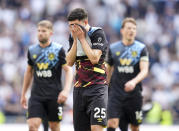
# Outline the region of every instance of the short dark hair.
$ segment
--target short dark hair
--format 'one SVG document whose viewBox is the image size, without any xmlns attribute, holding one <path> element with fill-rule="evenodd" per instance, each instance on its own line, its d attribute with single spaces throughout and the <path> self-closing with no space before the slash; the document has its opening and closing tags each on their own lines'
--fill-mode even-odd
<svg viewBox="0 0 179 131">
<path fill-rule="evenodd" d="M 132 23 L 137 26 L 135 19 L 131 17 L 128 17 L 124 19 L 122 23 L 122 28 L 124 28 L 126 23 L 129 23 L 127 22 Z"/>
<path fill-rule="evenodd" d="M 80 20 L 78 21 L 83 20 L 88 18 L 88 13 L 82 8 L 78 8 L 74 9 L 68 14 L 67 19 L 69 21 Z"/>
</svg>

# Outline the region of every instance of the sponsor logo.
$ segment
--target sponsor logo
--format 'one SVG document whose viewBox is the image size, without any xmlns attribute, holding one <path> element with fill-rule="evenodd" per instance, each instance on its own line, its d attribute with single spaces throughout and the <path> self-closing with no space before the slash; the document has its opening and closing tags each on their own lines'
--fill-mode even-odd
<svg viewBox="0 0 179 131">
<path fill-rule="evenodd" d="M 49 63 L 37 63 L 37 66 L 39 70 L 43 70 L 42 69 L 46 70 L 48 67 Z"/>
<path fill-rule="evenodd" d="M 118 72 L 123 73 L 133 73 L 134 71 L 134 70 L 133 66 L 118 66 Z"/>
<path fill-rule="evenodd" d="M 105 44 L 101 43 L 93 43 L 93 45 L 97 46 L 98 45 L 103 46 Z"/>
<path fill-rule="evenodd" d="M 127 58 L 121 59 L 120 57 L 120 64 L 123 65 L 130 65 L 132 61 L 131 59 L 125 59 Z"/>
<path fill-rule="evenodd" d="M 102 122 L 104 120 L 102 118 L 98 118 L 97 120 L 98 122 Z"/>
<path fill-rule="evenodd" d="M 43 78 L 52 77 L 52 71 L 50 70 L 45 70 L 41 71 L 36 71 L 36 75 L 39 77 L 45 77 Z"/>
</svg>

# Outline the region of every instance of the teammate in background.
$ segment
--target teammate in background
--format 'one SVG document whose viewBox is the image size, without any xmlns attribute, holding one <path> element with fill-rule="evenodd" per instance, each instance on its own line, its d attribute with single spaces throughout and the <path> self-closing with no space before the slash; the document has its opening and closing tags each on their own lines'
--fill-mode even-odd
<svg viewBox="0 0 179 131">
<path fill-rule="evenodd" d="M 149 68 L 149 61 L 148 52 L 145 45 L 140 42 L 135 40 L 136 34 L 136 21 L 132 18 L 127 18 L 123 21 L 121 30 L 122 40 L 110 45 L 107 62 L 108 64 L 107 72 L 108 76 L 108 83 L 111 78 L 111 86 L 109 90 L 108 111 L 108 127 L 107 131 L 115 131 L 119 124 L 122 131 L 128 131 L 128 124 L 131 124 L 131 131 L 139 131 L 139 126 L 142 122 L 142 97 L 141 93 L 142 89 L 141 81 L 147 76 Z M 111 77 L 112 74 L 112 79 Z"/>
<path fill-rule="evenodd" d="M 68 20 L 69 26 L 71 33 L 69 40 L 70 46 L 69 52 L 68 52 L 66 57 L 68 65 L 72 66 L 76 63 L 76 82 L 74 86 L 73 99 L 74 100 L 73 105 L 73 111 L 74 131 L 102 131 L 107 124 L 106 110 L 107 106 L 108 88 L 107 89 L 106 78 L 104 60 L 106 53 L 107 46 L 108 44 L 104 32 L 101 28 L 97 27 L 91 27 L 88 23 L 88 18 L 87 13 L 84 9 L 80 8 L 76 8 L 70 12 L 67 18 Z"/>
<path fill-rule="evenodd" d="M 27 90 L 30 86 L 32 79 L 33 81 L 31 93 L 31 96 L 29 100 L 27 116 L 28 118 L 27 122 L 29 127 L 29 131 L 37 131 L 42 121 L 42 118 L 46 115 L 49 122 L 49 125 L 52 131 L 60 131 L 60 122 L 62 118 L 62 105 L 66 100 L 70 90 L 72 81 L 72 69 L 66 63 L 65 56 L 65 52 L 61 45 L 54 42 L 50 41 L 50 37 L 51 37 L 53 33 L 52 24 L 49 20 L 43 20 L 38 23 L 38 36 L 39 44 L 31 46 L 28 50 L 28 65 L 25 73 L 21 97 L 21 103 L 23 107 L 27 109 L 27 101 L 25 95 Z M 61 69 L 63 68 L 66 74 L 64 87 L 62 90 L 61 81 Z"/>
</svg>

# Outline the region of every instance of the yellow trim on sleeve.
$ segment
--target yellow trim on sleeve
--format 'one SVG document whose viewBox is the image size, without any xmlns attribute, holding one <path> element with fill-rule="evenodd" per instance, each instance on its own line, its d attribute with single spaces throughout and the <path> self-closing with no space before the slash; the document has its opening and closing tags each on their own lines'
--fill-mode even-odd
<svg viewBox="0 0 179 131">
<path fill-rule="evenodd" d="M 68 64 L 66 63 L 64 64 L 61 65 L 64 66 Z"/>
<path fill-rule="evenodd" d="M 149 60 L 148 56 L 144 56 L 140 58 L 140 61 L 149 61 Z"/>
</svg>

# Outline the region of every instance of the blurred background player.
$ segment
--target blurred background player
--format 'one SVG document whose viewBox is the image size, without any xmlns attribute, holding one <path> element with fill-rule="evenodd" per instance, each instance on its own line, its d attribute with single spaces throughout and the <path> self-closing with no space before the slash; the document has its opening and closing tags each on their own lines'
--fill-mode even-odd
<svg viewBox="0 0 179 131">
<path fill-rule="evenodd" d="M 76 63 L 76 81 L 74 90 L 73 95 L 73 113 L 74 131 L 102 131 L 104 127 L 107 123 L 106 111 L 107 105 L 107 96 L 108 98 L 107 92 L 106 75 L 105 70 L 104 59 L 106 54 L 107 44 L 108 44 L 104 32 L 101 28 L 97 27 L 91 27 L 88 23 L 88 17 L 87 13 L 84 9 L 80 8 L 76 8 L 70 12 L 67 19 L 68 19 L 69 26 L 71 33 L 69 40 L 70 46 L 69 52 L 67 54 L 67 61 L 68 65 L 72 66 Z"/>
<path fill-rule="evenodd" d="M 142 122 L 142 97 L 141 93 L 142 89 L 141 81 L 148 75 L 149 61 L 148 52 L 145 45 L 140 42 L 135 40 L 136 34 L 136 21 L 132 18 L 124 18 L 121 29 L 122 40 L 110 45 L 107 62 L 108 64 L 108 83 L 111 78 L 111 85 L 109 94 L 108 109 L 108 127 L 107 131 L 115 131 L 120 122 L 120 127 L 122 131 L 128 131 L 128 124 L 131 124 L 131 131 L 139 131 L 139 126 Z M 112 79 L 111 77 L 112 74 Z"/>
<path fill-rule="evenodd" d="M 62 117 L 62 106 L 61 104 L 65 102 L 69 93 L 72 81 L 72 71 L 71 67 L 67 66 L 65 58 L 65 52 L 61 45 L 54 42 L 50 41 L 50 37 L 51 37 L 53 33 L 52 24 L 49 20 L 43 20 L 38 23 L 38 36 L 39 44 L 33 45 L 29 47 L 28 52 L 28 65 L 24 76 L 24 80 L 22 92 L 21 97 L 21 103 L 24 108 L 27 108 L 27 102 L 25 94 L 26 94 L 27 90 L 30 86 L 32 79 L 33 81 L 31 93 L 31 96 L 29 100 L 27 116 L 28 118 L 27 122 L 29 127 L 29 131 L 37 131 L 41 123 L 44 116 L 47 116 L 48 122 L 49 120 L 49 125 L 52 131 L 60 131 L 60 125 L 59 121 L 61 121 Z M 66 76 L 65 82 L 64 89 L 62 89 L 61 82 L 61 69 L 64 69 Z"/>
</svg>

